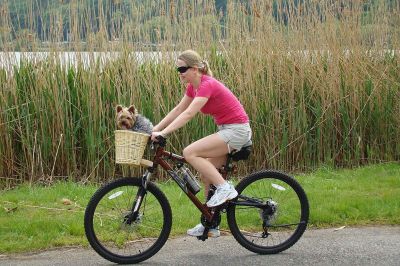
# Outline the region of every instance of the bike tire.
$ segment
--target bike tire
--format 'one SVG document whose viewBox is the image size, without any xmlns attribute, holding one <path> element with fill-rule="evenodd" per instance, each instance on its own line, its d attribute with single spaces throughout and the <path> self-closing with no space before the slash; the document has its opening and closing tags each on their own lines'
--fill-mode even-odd
<svg viewBox="0 0 400 266">
<path fill-rule="evenodd" d="M 148 182 L 146 192 L 139 210 L 140 215 L 137 220 L 128 225 L 124 220 L 127 214 L 131 212 L 133 202 L 140 187 L 142 187 L 142 178 L 123 178 L 107 184 L 97 190 L 90 200 L 85 211 L 84 224 L 86 236 L 90 244 L 95 251 L 104 258 L 112 262 L 123 264 L 137 263 L 146 260 L 158 252 L 168 239 L 172 225 L 172 214 L 170 205 L 164 193 L 152 182 Z"/>
<path fill-rule="evenodd" d="M 227 221 L 232 234 L 239 244 L 251 251 L 260 254 L 275 254 L 283 251 L 289 248 L 298 241 L 306 229 L 309 216 L 309 205 L 307 197 L 303 189 L 295 179 L 288 175 L 275 171 L 265 170 L 250 175 L 242 180 L 236 187 L 239 194 L 238 198 L 229 204 L 227 211 Z M 240 202 L 246 199 L 245 197 L 251 198 L 264 203 L 268 202 L 275 209 L 273 213 L 269 214 L 261 208 L 248 206 L 239 206 Z M 267 222 L 264 230 L 263 221 Z"/>
</svg>

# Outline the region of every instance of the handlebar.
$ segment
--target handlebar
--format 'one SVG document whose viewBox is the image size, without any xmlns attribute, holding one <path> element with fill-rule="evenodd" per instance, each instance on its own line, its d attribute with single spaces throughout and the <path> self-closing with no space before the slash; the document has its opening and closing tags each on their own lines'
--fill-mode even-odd
<svg viewBox="0 0 400 266">
<path fill-rule="evenodd" d="M 156 144 L 160 146 L 160 147 L 164 147 L 166 146 L 167 138 L 160 135 L 156 137 L 157 141 L 151 141 L 151 144 L 152 146 Z"/>
</svg>

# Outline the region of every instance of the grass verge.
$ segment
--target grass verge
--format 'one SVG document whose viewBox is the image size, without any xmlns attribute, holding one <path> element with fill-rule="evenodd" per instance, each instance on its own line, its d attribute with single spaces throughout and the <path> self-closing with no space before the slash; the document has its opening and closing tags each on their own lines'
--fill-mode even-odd
<svg viewBox="0 0 400 266">
<path fill-rule="evenodd" d="M 48 187 L 23 185 L 10 191 L 2 191 L 0 195 L 0 253 L 12 253 L 38 250 L 69 245 L 77 245 L 88 246 L 84 233 L 83 224 L 84 209 L 91 196 L 98 187 L 94 185 L 81 185 L 70 182 L 61 182 Z M 335 170 L 328 168 L 321 168 L 313 173 L 296 175 L 296 179 L 302 184 L 308 196 L 310 204 L 310 227 L 323 227 L 349 225 L 389 225 L 400 224 L 400 163 L 388 163 L 353 169 Z M 187 229 L 199 222 L 199 212 L 173 182 L 166 182 L 159 185 L 169 199 L 173 212 L 173 223 L 172 236 L 184 234 Z M 224 214 L 221 228 L 227 229 Z"/>
</svg>

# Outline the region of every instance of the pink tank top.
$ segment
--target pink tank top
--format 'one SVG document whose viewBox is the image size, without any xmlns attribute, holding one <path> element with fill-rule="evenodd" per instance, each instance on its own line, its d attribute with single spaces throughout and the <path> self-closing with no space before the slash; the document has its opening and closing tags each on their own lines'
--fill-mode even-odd
<svg viewBox="0 0 400 266">
<path fill-rule="evenodd" d="M 211 77 L 206 75 L 202 75 L 200 86 L 196 92 L 191 83 L 188 85 L 186 91 L 186 95 L 191 98 L 200 97 L 204 97 L 209 98 L 207 102 L 200 110 L 202 113 L 212 115 L 217 125 L 230 124 L 237 124 L 248 123 L 249 119 L 243 107 L 236 96 L 226 87 L 222 83 L 215 79 Z"/>
</svg>

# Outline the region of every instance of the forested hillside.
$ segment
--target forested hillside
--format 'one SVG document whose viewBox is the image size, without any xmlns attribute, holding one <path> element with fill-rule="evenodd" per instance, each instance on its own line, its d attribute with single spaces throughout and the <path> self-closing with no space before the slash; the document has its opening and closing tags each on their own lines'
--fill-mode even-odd
<svg viewBox="0 0 400 266">
<path fill-rule="evenodd" d="M 57 42 L 86 41 L 91 35 L 101 33 L 101 37 L 111 41 L 123 38 L 127 41 L 157 43 L 164 40 L 165 28 L 170 25 L 182 22 L 182 18 L 210 16 L 210 23 L 218 25 L 217 31 L 214 35 L 223 38 L 226 21 L 226 11 L 229 6 L 242 12 L 243 16 L 248 16 L 250 21 L 253 17 L 266 15 L 272 17 L 278 24 L 287 25 L 291 17 L 306 16 L 314 15 L 315 10 L 311 10 L 310 5 L 319 12 L 324 7 L 331 5 L 339 6 L 335 9 L 336 17 L 340 20 L 343 10 L 351 10 L 353 3 L 349 1 L 330 0 L 320 4 L 310 0 L 234 0 L 230 1 L 224 0 L 170 0 L 156 1 L 134 0 L 13 0 L 0 0 L 0 11 L 3 16 L 0 20 L 0 32 L 3 36 L 0 40 L 1 46 L 11 42 L 18 42 L 18 39 L 23 39 L 27 42 L 34 39 L 40 42 Z M 379 0 L 368 0 L 363 3 L 364 23 L 368 24 L 370 11 L 378 5 Z M 395 0 L 385 0 L 388 13 L 400 3 Z M 272 12 L 262 15 L 259 11 L 266 6 Z M 148 40 L 143 40 L 142 34 L 150 36 Z M 136 32 L 128 34 L 130 38 L 125 37 L 123 32 Z M 324 20 L 324 14 L 319 13 L 320 20 Z M 19 46 L 26 46 L 23 41 L 19 41 Z M 219 19 L 215 21 L 215 14 L 219 15 Z M 193 13 L 188 15 L 188 10 Z"/>
</svg>

